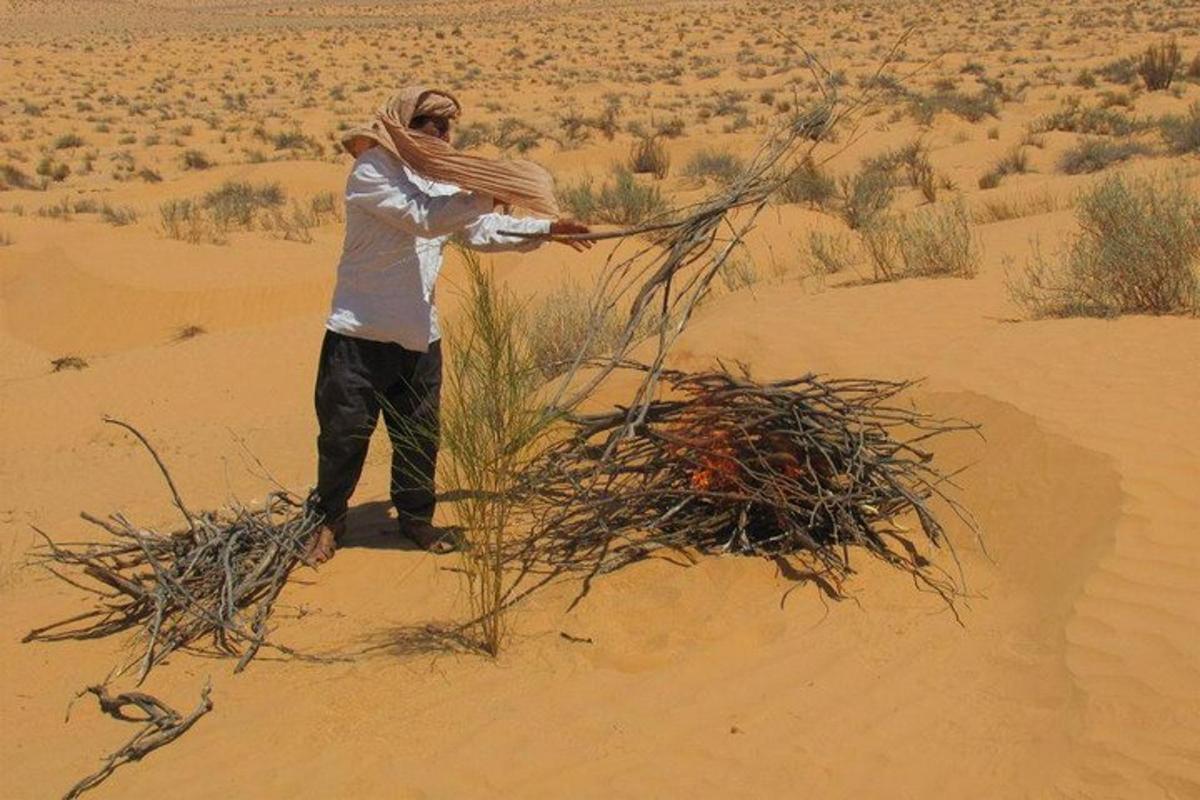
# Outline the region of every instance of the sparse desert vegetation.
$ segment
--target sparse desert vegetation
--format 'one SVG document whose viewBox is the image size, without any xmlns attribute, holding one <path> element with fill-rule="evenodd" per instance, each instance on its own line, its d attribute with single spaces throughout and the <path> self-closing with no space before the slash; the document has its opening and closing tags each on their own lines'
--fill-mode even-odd
<svg viewBox="0 0 1200 800">
<path fill-rule="evenodd" d="M 1200 287 L 1200 5 L 1196 0 L 912 4 L 690 0 L 653 6 L 592 0 L 310 2 L 14 0 L 0 10 L 0 439 L 0 592 L 6 619 L 0 767 L 15 797 L 62 796 L 65 774 L 93 769 L 121 726 L 79 703 L 63 726 L 63 705 L 89 682 L 131 691 L 130 675 L 113 676 L 107 643 L 17 644 L 37 618 L 78 614 L 71 591 L 53 592 L 24 565 L 40 531 L 74 541 L 80 512 L 185 524 L 138 443 L 99 420 L 125 414 L 150 435 L 193 512 L 283 486 L 301 494 L 314 480 L 313 373 L 343 239 L 344 136 L 400 85 L 422 81 L 455 93 L 464 107 L 450 140 L 469 155 L 536 161 L 551 171 L 562 212 L 606 231 L 675 220 L 746 183 L 781 130 L 799 138 L 777 193 L 733 211 L 710 239 L 705 259 L 729 249 L 666 363 L 673 370 L 725 369 L 748 386 L 805 374 L 815 403 L 826 380 L 929 378 L 901 396 L 901 405 L 980 422 L 984 438 L 929 445 L 930 457 L 970 467 L 954 480 L 987 537 L 987 554 L 947 506 L 947 551 L 905 539 L 921 518 L 871 529 L 900 559 L 962 577 L 971 597 L 958 626 L 939 600 L 855 560 L 851 604 L 839 572 L 729 556 L 745 542 L 732 535 L 703 554 L 666 548 L 617 575 L 601 569 L 580 581 L 529 569 L 538 591 L 507 606 L 504 553 L 534 523 L 515 504 L 525 443 L 547 432 L 534 413 L 575 355 L 602 356 L 619 347 L 633 296 L 596 309 L 594 290 L 611 259 L 670 251 L 660 230 L 600 242 L 582 255 L 554 243 L 528 253 L 448 254 L 435 293 L 446 342 L 438 522 L 468 526 L 464 554 L 433 557 L 394 535 L 384 430 L 378 428 L 337 559 L 286 584 L 250 676 L 179 649 L 142 689 L 174 704 L 194 702 L 197 682 L 211 676 L 216 710 L 169 752 L 124 768 L 103 787 L 111 796 L 478 796 L 1151 797 L 1196 794 L 1200 600 L 1195 530 Z M 871 463 L 839 464 L 819 440 L 794 463 L 764 434 L 755 455 L 815 498 Z M 695 503 L 692 478 L 721 472 L 722 437 L 703 428 L 701 466 L 646 528 L 712 518 Z M 640 359 L 679 322 L 655 295 L 629 354 Z M 595 393 L 596 409 L 627 402 L 619 380 Z M 690 265 L 671 278 L 672 298 L 688 287 Z M 666 441 L 689 432 L 648 423 Z"/>
</svg>

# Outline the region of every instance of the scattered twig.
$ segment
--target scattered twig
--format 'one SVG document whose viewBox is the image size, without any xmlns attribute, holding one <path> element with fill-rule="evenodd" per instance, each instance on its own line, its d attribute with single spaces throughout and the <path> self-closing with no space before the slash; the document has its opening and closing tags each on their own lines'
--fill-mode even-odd
<svg viewBox="0 0 1200 800">
<path fill-rule="evenodd" d="M 212 710 L 213 704 L 210 698 L 211 684 L 206 684 L 202 691 L 199 705 L 185 717 L 153 696 L 140 692 L 129 692 L 111 696 L 104 685 L 91 686 L 85 690 L 98 698 L 101 711 L 121 721 L 145 723 L 143 728 L 121 747 L 108 756 L 100 769 L 77 782 L 64 796 L 64 800 L 72 800 L 103 782 L 118 768 L 129 762 L 140 760 L 153 751 L 174 741 L 185 733 L 198 719 Z"/>
</svg>

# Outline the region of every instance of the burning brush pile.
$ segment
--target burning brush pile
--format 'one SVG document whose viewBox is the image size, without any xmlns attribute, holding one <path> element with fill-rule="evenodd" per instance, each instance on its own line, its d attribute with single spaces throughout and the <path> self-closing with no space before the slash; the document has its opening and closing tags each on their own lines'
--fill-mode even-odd
<svg viewBox="0 0 1200 800">
<path fill-rule="evenodd" d="M 813 375 L 767 384 L 725 373 L 662 372 L 666 398 L 650 402 L 632 416 L 627 409 L 572 418 L 572 434 L 550 447 L 529 472 L 528 485 L 538 521 L 521 557 L 563 571 L 604 572 L 667 549 L 683 554 L 736 553 L 775 557 L 790 575 L 818 581 L 829 593 L 840 596 L 843 579 L 851 572 L 850 547 L 860 547 L 913 575 L 919 584 L 950 599 L 956 590 L 955 581 L 920 554 L 913 530 L 937 547 L 947 542 L 943 527 L 928 503 L 937 496 L 974 531 L 970 517 L 942 490 L 948 479 L 922 445 L 935 436 L 976 427 L 961 421 L 936 419 L 899 403 L 896 397 L 912 383 L 859 379 L 823 380 Z"/>
</svg>

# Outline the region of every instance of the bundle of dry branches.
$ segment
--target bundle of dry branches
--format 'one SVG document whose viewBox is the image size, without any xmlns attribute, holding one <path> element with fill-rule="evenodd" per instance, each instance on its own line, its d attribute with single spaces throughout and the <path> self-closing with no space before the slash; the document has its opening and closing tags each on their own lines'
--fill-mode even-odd
<svg viewBox="0 0 1200 800">
<path fill-rule="evenodd" d="M 100 769 L 77 782 L 64 796 L 64 800 L 73 800 L 105 780 L 119 767 L 127 763 L 140 760 L 152 751 L 172 742 L 184 734 L 202 716 L 211 711 L 213 706 L 210 696 L 210 685 L 202 689 L 200 703 L 190 714 L 184 716 L 153 696 L 140 692 L 129 692 L 111 696 L 105 686 L 91 686 L 86 690 L 98 698 L 101 711 L 121 721 L 144 723 L 144 727 L 120 748 L 108 756 Z M 137 711 L 126 711 L 130 706 Z"/>
<path fill-rule="evenodd" d="M 139 683 L 156 666 L 182 647 L 239 658 L 236 671 L 242 670 L 264 645 L 295 656 L 294 650 L 266 641 L 266 625 L 275 601 L 293 569 L 300 563 L 317 524 L 304 510 L 302 501 L 285 492 L 271 493 L 261 509 L 238 506 L 216 513 L 193 514 L 187 510 L 158 455 L 140 433 L 122 421 L 106 420 L 134 433 L 156 459 L 188 528 L 167 534 L 134 526 L 120 513 L 103 520 L 85 513 L 80 516 L 112 535 L 100 542 L 58 543 L 39 530 L 45 542 L 35 551 L 35 560 L 62 580 L 97 596 L 92 610 L 30 631 L 24 641 L 96 638 L 135 629 L 141 655 L 119 669 L 118 674 L 139 664 Z"/>
<path fill-rule="evenodd" d="M 514 558 L 559 572 L 586 570 L 593 576 L 667 549 L 683 554 L 729 552 L 774 556 L 791 577 L 815 580 L 832 596 L 841 596 L 843 579 L 851 572 L 849 547 L 858 546 L 911 574 L 918 584 L 951 601 L 961 583 L 921 555 L 902 520 L 911 514 L 928 541 L 937 547 L 948 540 L 928 501 L 939 496 L 974 530 L 970 516 L 941 488 L 948 481 L 921 443 L 947 432 L 976 429 L 964 421 L 936 419 L 895 401 L 912 383 L 861 379 L 823 380 L 814 375 L 764 384 L 726 372 L 690 373 L 662 370 L 665 396 L 646 405 L 642 421 L 630 434 L 626 409 L 573 417 L 571 434 L 550 447 L 529 470 L 526 486 L 538 521 Z"/>
</svg>

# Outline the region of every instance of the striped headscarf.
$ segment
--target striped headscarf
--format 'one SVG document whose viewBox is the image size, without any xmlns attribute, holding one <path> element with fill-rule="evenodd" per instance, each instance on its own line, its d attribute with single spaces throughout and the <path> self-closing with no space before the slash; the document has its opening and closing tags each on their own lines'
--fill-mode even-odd
<svg viewBox="0 0 1200 800">
<path fill-rule="evenodd" d="M 455 185 L 467 191 L 489 195 L 507 205 L 520 207 L 537 214 L 553 217 L 559 216 L 552 176 L 543 167 L 530 161 L 494 159 L 462 152 L 441 139 L 409 128 L 415 117 L 455 119 L 461 114 L 461 106 L 456 98 L 447 92 L 417 85 L 406 87 L 392 95 L 368 123 L 346 130 L 341 139 L 343 147 L 355 157 L 373 143 L 381 146 L 415 172 L 429 179 Z"/>
</svg>

